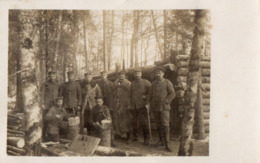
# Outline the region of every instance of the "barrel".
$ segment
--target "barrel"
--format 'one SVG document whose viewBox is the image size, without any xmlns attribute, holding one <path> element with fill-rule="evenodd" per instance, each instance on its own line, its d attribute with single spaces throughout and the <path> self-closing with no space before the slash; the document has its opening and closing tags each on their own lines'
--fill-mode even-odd
<svg viewBox="0 0 260 163">
<path fill-rule="evenodd" d="M 99 144 L 101 146 L 111 147 L 111 130 L 112 124 L 110 120 L 102 120 L 101 123 L 102 125 L 102 129 L 100 129 L 99 134 L 99 136 L 101 140 Z"/>
</svg>

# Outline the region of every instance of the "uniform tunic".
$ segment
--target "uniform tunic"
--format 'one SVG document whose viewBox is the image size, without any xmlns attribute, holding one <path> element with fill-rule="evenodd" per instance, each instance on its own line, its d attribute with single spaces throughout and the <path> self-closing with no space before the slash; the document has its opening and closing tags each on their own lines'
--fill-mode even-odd
<svg viewBox="0 0 260 163">
<path fill-rule="evenodd" d="M 148 98 L 150 102 L 151 110 L 153 112 L 156 124 L 158 129 L 161 128 L 169 127 L 170 115 L 171 106 L 170 108 L 171 101 L 175 98 L 175 92 L 172 84 L 169 80 L 165 79 L 159 80 L 157 79 L 153 81 L 153 82 L 149 92 L 149 96 Z"/>
<path fill-rule="evenodd" d="M 56 82 L 46 81 L 48 82 L 43 83 L 41 87 L 41 104 L 44 104 L 46 108 L 47 109 L 48 109 L 55 104 L 55 100 L 58 96 L 59 84 Z"/>
<path fill-rule="evenodd" d="M 82 97 L 80 85 L 76 82 L 67 82 L 61 87 L 59 95 L 63 97 L 63 104 L 64 108 L 68 109 L 69 112 L 71 112 L 71 109 L 74 108 L 74 109 L 78 106 L 80 106 L 82 101 Z"/>
<path fill-rule="evenodd" d="M 43 123 L 43 138 L 44 138 L 46 131 L 47 124 L 46 123 L 45 117 L 48 111 L 48 109 L 55 105 L 55 101 L 58 96 L 59 84 L 56 82 L 48 81 L 44 83 L 43 83 L 41 87 L 41 105 L 44 105 L 45 107 L 42 113 Z"/>
<path fill-rule="evenodd" d="M 113 121 L 114 131 L 119 134 L 127 133 L 130 132 L 131 122 L 131 118 L 129 110 L 128 111 L 127 107 L 130 106 L 130 88 L 131 82 L 126 79 L 125 79 L 120 83 L 122 84 L 118 85 L 119 80 L 117 80 L 114 82 L 115 90 L 113 106 Z"/>
<path fill-rule="evenodd" d="M 113 82 L 110 81 L 106 79 L 107 80 L 100 80 L 98 83 L 99 87 L 100 86 L 102 93 L 104 101 L 104 105 L 109 106 L 107 107 L 111 110 L 112 109 L 113 99 Z"/>
<path fill-rule="evenodd" d="M 67 114 L 64 108 L 59 108 L 56 106 L 52 106 L 49 110 L 45 117 L 47 122 L 47 128 L 46 132 L 48 137 L 51 137 L 55 139 L 58 139 L 53 137 L 58 137 L 59 137 L 60 133 L 60 129 L 61 121 L 63 120 L 67 120 Z M 59 115 L 63 118 L 59 119 L 57 118 L 56 115 Z"/>
</svg>

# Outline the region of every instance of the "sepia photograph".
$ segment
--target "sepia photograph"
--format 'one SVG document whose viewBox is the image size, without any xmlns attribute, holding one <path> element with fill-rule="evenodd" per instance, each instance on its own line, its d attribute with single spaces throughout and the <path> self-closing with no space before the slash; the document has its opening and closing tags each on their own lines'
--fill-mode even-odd
<svg viewBox="0 0 260 163">
<path fill-rule="evenodd" d="M 139 156 L 209 156 L 210 136 L 210 119 L 211 47 L 211 11 L 205 9 L 171 10 L 70 10 L 8 9 L 8 80 L 7 129 L 6 152 L 8 156 Z"/>
</svg>

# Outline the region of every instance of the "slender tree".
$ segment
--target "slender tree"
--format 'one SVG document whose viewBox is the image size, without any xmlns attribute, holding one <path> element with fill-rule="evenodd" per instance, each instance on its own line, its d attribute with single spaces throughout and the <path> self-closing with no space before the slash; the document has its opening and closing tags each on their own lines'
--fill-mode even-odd
<svg viewBox="0 0 260 163">
<path fill-rule="evenodd" d="M 188 69 L 189 69 L 187 80 L 187 89 L 184 97 L 186 106 L 184 111 L 184 115 L 182 128 L 181 135 L 181 139 L 179 151 L 179 155 L 182 156 L 188 156 L 192 155 L 192 151 L 193 145 L 191 138 L 192 137 L 194 121 L 195 105 L 197 99 L 198 87 L 200 74 L 200 63 L 202 50 L 204 31 L 207 11 L 205 10 L 196 10 L 195 13 L 194 19 L 195 27 L 193 33 L 194 33 L 192 45 L 191 55 Z"/>
</svg>

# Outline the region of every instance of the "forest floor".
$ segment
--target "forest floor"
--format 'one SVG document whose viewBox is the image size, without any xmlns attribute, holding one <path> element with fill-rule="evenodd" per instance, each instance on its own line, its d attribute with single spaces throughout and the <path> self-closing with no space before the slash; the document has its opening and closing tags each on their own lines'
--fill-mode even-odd
<svg viewBox="0 0 260 163">
<path fill-rule="evenodd" d="M 173 152 L 167 152 L 164 146 L 157 147 L 154 145 L 158 140 L 159 139 L 155 139 L 152 144 L 153 145 L 148 146 L 144 146 L 143 143 L 143 139 L 140 137 L 138 141 L 132 142 L 129 144 L 127 144 L 125 139 L 117 139 L 115 140 L 116 148 L 128 151 L 134 151 L 134 152 L 149 156 L 177 156 L 178 154 L 179 147 L 180 143 L 179 144 L 179 139 L 175 137 L 171 137 L 170 144 L 172 151 Z M 207 137 L 206 139 L 201 141 L 199 140 L 193 140 L 193 152 L 192 156 L 209 156 L 209 142 Z"/>
</svg>

